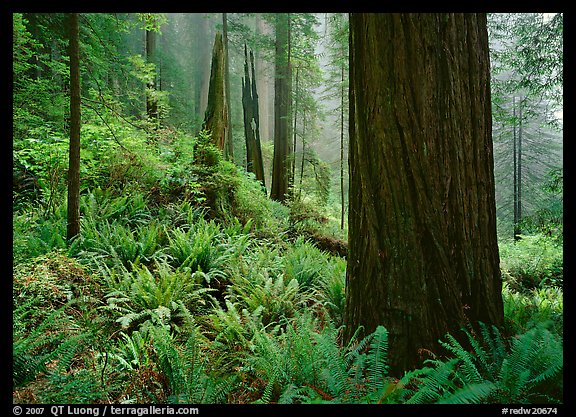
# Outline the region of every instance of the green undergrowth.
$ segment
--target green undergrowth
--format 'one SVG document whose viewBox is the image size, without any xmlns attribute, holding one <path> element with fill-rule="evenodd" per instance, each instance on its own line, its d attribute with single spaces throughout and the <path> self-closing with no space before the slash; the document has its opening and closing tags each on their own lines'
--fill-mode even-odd
<svg viewBox="0 0 576 417">
<path fill-rule="evenodd" d="M 13 402 L 18 403 L 310 403 L 563 403 L 563 304 L 561 247 L 536 236 L 501 245 L 506 325 L 501 331 L 487 326 L 463 330 L 467 348 L 451 334 L 442 341 L 449 356 L 436 358 L 399 379 L 389 375 L 387 358 L 388 334 L 384 326 L 362 339 L 356 337 L 346 346 L 340 345 L 345 301 L 346 259 L 325 246 L 321 235 L 339 243 L 346 235 L 332 232 L 338 223 L 328 211 L 307 209 L 306 198 L 283 205 L 269 199 L 258 182 L 207 145 L 205 136 L 190 142 L 187 137 L 166 135 L 159 142 L 165 151 L 147 158 L 154 168 L 136 164 L 128 168 L 116 158 L 108 160 L 115 176 L 123 178 L 123 186 L 106 187 L 103 180 L 83 190 L 81 197 L 81 236 L 66 243 L 66 205 L 63 197 L 49 208 L 20 202 L 13 215 Z M 147 171 L 140 184 L 136 179 L 138 172 Z"/>
</svg>

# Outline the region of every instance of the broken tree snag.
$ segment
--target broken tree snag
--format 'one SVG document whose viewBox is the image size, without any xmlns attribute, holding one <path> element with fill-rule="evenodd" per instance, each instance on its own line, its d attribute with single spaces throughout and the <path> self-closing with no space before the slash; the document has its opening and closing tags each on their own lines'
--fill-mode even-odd
<svg viewBox="0 0 576 417">
<path fill-rule="evenodd" d="M 211 133 L 212 141 L 219 149 L 224 150 L 227 127 L 228 111 L 226 103 L 225 86 L 225 71 L 224 52 L 222 39 L 222 35 L 219 31 L 216 35 L 213 49 L 208 99 L 203 128 Z"/>
<path fill-rule="evenodd" d="M 244 128 L 246 143 L 247 171 L 254 173 L 256 177 L 262 184 L 265 188 L 265 181 L 260 142 L 258 97 L 256 85 L 254 65 L 254 57 L 252 51 L 250 51 L 250 57 L 252 78 L 251 79 L 248 64 L 248 54 L 246 44 L 244 48 L 245 61 L 244 68 L 244 76 L 242 80 L 242 99 L 244 119 Z"/>
</svg>

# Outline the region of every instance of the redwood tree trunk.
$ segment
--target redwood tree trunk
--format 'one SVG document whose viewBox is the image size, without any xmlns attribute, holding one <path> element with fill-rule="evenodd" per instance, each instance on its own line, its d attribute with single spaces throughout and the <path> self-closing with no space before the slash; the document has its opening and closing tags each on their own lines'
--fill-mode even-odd
<svg viewBox="0 0 576 417">
<path fill-rule="evenodd" d="M 213 51 L 210 81 L 208 99 L 203 128 L 211 132 L 212 137 L 212 141 L 220 150 L 224 151 L 226 134 L 228 123 L 228 110 L 226 105 L 225 82 L 224 50 L 223 49 L 222 34 L 218 32 L 215 38 Z"/>
<path fill-rule="evenodd" d="M 349 339 L 359 325 L 364 326 L 364 334 L 371 333 L 380 323 L 389 330 L 389 361 L 392 373 L 400 376 L 406 370 L 421 366 L 425 350 L 439 351 L 438 340 L 448 332 L 456 332 L 469 321 L 500 325 L 504 322 L 496 229 L 495 198 L 491 130 L 488 41 L 485 14 L 354 14 L 350 14 L 350 138 L 349 155 L 350 177 L 348 264 L 346 282 L 345 339 Z"/>
<path fill-rule="evenodd" d="M 79 235 L 80 231 L 80 132 L 81 125 L 80 76 L 79 32 L 78 13 L 71 13 L 69 16 L 69 46 L 70 68 L 70 133 L 69 156 L 68 183 L 67 210 L 67 239 L 70 240 Z"/>
<path fill-rule="evenodd" d="M 281 13 L 276 16 L 275 87 L 274 110 L 274 149 L 272 175 L 272 181 L 270 197 L 278 201 L 284 201 L 288 196 L 292 180 L 292 152 L 290 138 L 291 81 L 290 60 L 289 56 L 290 20 L 289 14 Z"/>
<path fill-rule="evenodd" d="M 158 109 L 157 100 L 154 93 L 157 87 L 156 83 L 157 75 L 147 83 L 146 102 L 146 112 L 148 120 L 153 123 L 154 127 L 158 128 Z M 146 51 L 146 58 L 147 62 L 156 64 L 156 33 L 152 30 L 146 30 L 146 45 L 145 43 Z M 156 66 L 155 73 L 157 73 L 158 69 Z"/>
<path fill-rule="evenodd" d="M 222 13 L 223 27 L 224 58 L 225 64 L 225 84 L 226 106 L 229 113 L 231 112 L 230 97 L 230 88 L 229 55 L 228 51 L 229 46 L 228 39 L 227 13 Z M 234 150 L 232 132 L 231 115 L 230 115 L 227 122 L 225 144 L 225 156 L 227 160 L 234 161 Z"/>
</svg>

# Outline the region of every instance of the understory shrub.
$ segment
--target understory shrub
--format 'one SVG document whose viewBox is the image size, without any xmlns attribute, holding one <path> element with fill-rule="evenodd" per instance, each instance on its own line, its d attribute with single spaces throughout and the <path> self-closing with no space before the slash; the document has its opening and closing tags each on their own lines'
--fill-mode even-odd
<svg viewBox="0 0 576 417">
<path fill-rule="evenodd" d="M 563 246 L 555 239 L 544 235 L 543 234 L 522 236 L 520 240 L 500 243 L 500 249 L 501 267 L 504 279 L 508 282 L 512 289 L 519 290 L 539 288 L 546 286 L 554 286 L 563 287 Z"/>
</svg>

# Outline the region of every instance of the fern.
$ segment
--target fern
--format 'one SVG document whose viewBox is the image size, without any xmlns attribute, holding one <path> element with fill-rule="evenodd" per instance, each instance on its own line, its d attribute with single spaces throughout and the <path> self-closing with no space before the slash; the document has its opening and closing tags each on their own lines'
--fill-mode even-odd
<svg viewBox="0 0 576 417">
<path fill-rule="evenodd" d="M 52 372 L 68 368 L 76 352 L 81 346 L 81 342 L 88 337 L 89 333 L 68 334 L 74 327 L 65 313 L 68 303 L 49 315 L 37 326 L 28 333 L 20 327 L 13 327 L 13 383 L 16 387 L 25 385 L 32 380 L 39 374 L 47 371 L 47 363 L 56 360 L 58 365 Z M 21 322 L 26 313 L 27 315 L 26 304 L 19 309 L 15 310 L 15 323 Z"/>
<path fill-rule="evenodd" d="M 455 356 L 447 361 L 434 360 L 426 362 L 432 365 L 421 370 L 416 374 L 410 376 L 418 381 L 419 388 L 406 402 L 410 403 L 487 403 L 500 402 L 507 403 L 544 402 L 562 402 L 562 385 L 563 353 L 561 340 L 541 324 L 512 340 L 511 347 L 506 349 L 504 340 L 495 326 L 491 332 L 487 326 L 480 324 L 480 340 L 476 339 L 470 331 L 465 331 L 471 346 L 471 351 L 467 351 L 453 336 L 447 335 L 447 342 L 442 342 L 443 346 Z"/>
<path fill-rule="evenodd" d="M 378 326 L 371 336 L 370 349 L 368 352 L 366 360 L 367 372 L 367 383 L 371 386 L 373 390 L 381 390 L 384 385 L 384 377 L 388 371 L 387 359 L 388 341 L 388 331 L 382 326 Z"/>
<path fill-rule="evenodd" d="M 207 358 L 203 358 L 199 343 L 200 333 L 196 327 L 190 333 L 183 348 L 176 343 L 166 327 L 162 326 L 151 327 L 154 348 L 158 358 L 158 366 L 168 381 L 170 393 L 167 401 L 175 403 L 216 403 L 225 402 L 227 396 L 234 386 L 235 377 L 215 378 L 208 374 L 206 367 Z"/>
<path fill-rule="evenodd" d="M 174 329 L 178 329 L 180 324 L 187 325 L 191 320 L 190 307 L 197 311 L 207 304 L 208 293 L 213 291 L 209 288 L 203 288 L 196 284 L 191 276 L 182 271 L 173 271 L 169 265 L 163 262 L 155 262 L 156 269 L 152 270 L 145 266 L 132 266 L 132 272 L 122 266 L 111 270 L 107 268 L 101 269 L 105 274 L 105 281 L 112 290 L 106 294 L 107 305 L 103 308 L 120 316 L 117 320 L 125 329 L 130 326 L 139 325 L 148 320 L 164 324 L 170 324 Z"/>
</svg>

